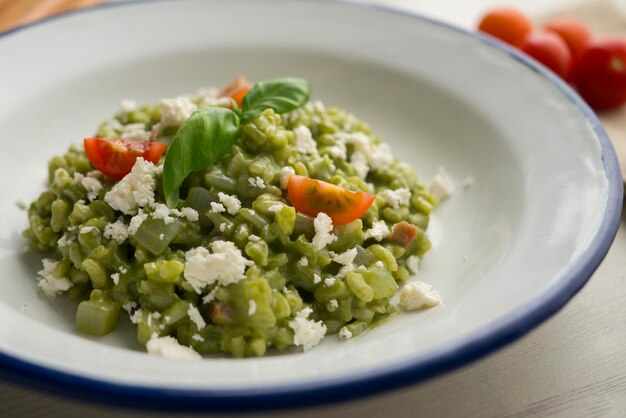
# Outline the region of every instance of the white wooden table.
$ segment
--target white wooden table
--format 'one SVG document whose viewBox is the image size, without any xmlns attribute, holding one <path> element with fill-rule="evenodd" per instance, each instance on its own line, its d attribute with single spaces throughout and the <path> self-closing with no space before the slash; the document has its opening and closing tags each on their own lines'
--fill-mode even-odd
<svg viewBox="0 0 626 418">
<path fill-rule="evenodd" d="M 470 365 L 423 383 L 380 395 L 349 402 L 304 410 L 241 415 L 245 416 L 300 417 L 401 417 L 405 416 L 460 417 L 525 417 L 529 416 L 564 417 L 626 417 L 626 216 L 623 216 L 618 235 L 607 257 L 587 285 L 562 311 L 520 340 L 497 352 Z M 60 398 L 5 382 L 0 382 L 0 417 L 101 417 L 114 415 L 121 417 L 147 417 L 155 415 L 138 411 L 114 409 Z M 478 17 L 487 8 L 498 2 L 490 0 L 386 0 L 377 2 L 416 11 L 467 27 L 473 27 Z M 546 15 L 582 2 L 578 0 L 510 0 L 508 4 L 515 4 L 535 16 Z"/>
</svg>

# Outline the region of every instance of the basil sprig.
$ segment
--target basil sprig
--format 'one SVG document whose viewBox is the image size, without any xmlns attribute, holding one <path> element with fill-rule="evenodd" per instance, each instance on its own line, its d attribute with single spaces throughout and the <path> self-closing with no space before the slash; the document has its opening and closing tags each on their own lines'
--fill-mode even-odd
<svg viewBox="0 0 626 418">
<path fill-rule="evenodd" d="M 233 105 L 234 110 L 217 107 L 211 107 L 194 112 L 178 130 L 173 138 L 166 155 L 163 170 L 163 186 L 166 203 L 169 207 L 175 207 L 179 198 L 179 189 L 186 177 L 194 171 L 211 165 L 228 152 L 235 143 L 239 135 L 240 125 L 260 115 L 262 111 L 269 108 L 280 114 L 289 112 L 300 107 L 309 100 L 310 88 L 308 81 L 298 78 L 279 78 L 260 82 L 253 86 L 243 99 L 242 110 Z"/>
</svg>

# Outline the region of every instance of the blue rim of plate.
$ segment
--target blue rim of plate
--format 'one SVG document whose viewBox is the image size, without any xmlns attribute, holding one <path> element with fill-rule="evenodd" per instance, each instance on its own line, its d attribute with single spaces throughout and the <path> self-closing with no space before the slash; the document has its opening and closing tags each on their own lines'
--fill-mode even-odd
<svg viewBox="0 0 626 418">
<path fill-rule="evenodd" d="M 364 8 L 411 18 L 450 30 L 475 39 L 503 52 L 546 79 L 577 107 L 592 127 L 601 147 L 601 158 L 608 183 L 608 194 L 602 222 L 589 246 L 590 250 L 578 258 L 559 282 L 539 298 L 463 340 L 418 357 L 388 366 L 346 376 L 298 384 L 227 390 L 197 390 L 158 388 L 119 384 L 84 377 L 41 366 L 0 353 L 0 377 L 21 384 L 76 399 L 91 401 L 101 404 L 158 410 L 181 411 L 245 411 L 295 408 L 332 403 L 379 393 L 421 381 L 467 364 L 492 352 L 519 338 L 555 314 L 584 286 L 606 255 L 618 231 L 623 200 L 623 185 L 619 163 L 609 138 L 596 115 L 578 94 L 555 74 L 534 60 L 493 38 L 424 16 L 382 5 L 358 4 L 345 0 L 301 0 L 316 3 L 338 4 L 359 8 Z M 107 8 L 150 3 L 173 0 L 136 0 L 103 4 L 76 10 L 12 29 L 0 34 L 0 40 L 14 33 L 71 15 L 94 12 Z"/>
</svg>

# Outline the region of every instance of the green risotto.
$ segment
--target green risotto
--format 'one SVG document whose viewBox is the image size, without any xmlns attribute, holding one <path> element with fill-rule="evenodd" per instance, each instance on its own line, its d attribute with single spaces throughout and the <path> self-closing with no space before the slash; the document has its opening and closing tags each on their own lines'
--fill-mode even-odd
<svg viewBox="0 0 626 418">
<path fill-rule="evenodd" d="M 414 170 L 394 157 L 389 146 L 376 136 L 367 124 L 344 110 L 309 101 L 290 107 L 244 103 L 242 107 L 211 89 L 141 107 L 130 101 L 123 102 L 122 110 L 99 127 L 96 138 L 161 142 L 168 146 L 162 159 L 152 162 L 144 156 L 137 157 L 131 171 L 118 181 L 95 169 L 82 146 L 71 146 L 67 152 L 48 161 L 48 187 L 28 209 L 29 228 L 23 233 L 32 249 L 49 252 L 38 284 L 49 298 L 64 293 L 78 304 L 75 321 L 77 332 L 99 337 L 113 331 L 119 322 L 130 319 L 135 326 L 137 341 L 151 353 L 184 358 L 225 352 L 232 357 L 258 356 L 295 346 L 307 351 L 331 333 L 346 339 L 353 338 L 389 318 L 398 310 L 390 301 L 414 272 L 430 244 L 426 234 L 430 212 L 439 200 L 425 189 Z M 170 156 L 187 136 L 203 135 L 184 126 L 208 108 L 233 113 L 232 143 L 203 167 L 178 168 L 194 155 Z M 333 216 L 321 211 L 314 216 L 294 207 L 296 192 L 308 206 L 320 201 L 338 211 L 349 210 L 353 200 L 348 191 L 364 192 L 376 197 L 361 217 L 335 226 Z M 290 178 L 316 179 L 321 188 L 296 189 Z M 411 292 L 401 296 L 400 305 L 411 309 Z M 181 173 L 167 186 L 172 165 Z M 434 306 L 439 300 L 433 296 L 417 307 Z"/>
</svg>

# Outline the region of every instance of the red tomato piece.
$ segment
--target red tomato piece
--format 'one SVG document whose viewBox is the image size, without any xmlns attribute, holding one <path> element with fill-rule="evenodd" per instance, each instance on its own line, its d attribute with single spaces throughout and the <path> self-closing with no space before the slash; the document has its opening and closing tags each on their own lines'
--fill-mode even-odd
<svg viewBox="0 0 626 418">
<path fill-rule="evenodd" d="M 551 21 L 545 26 L 545 30 L 555 33 L 561 37 L 565 42 L 570 50 L 574 62 L 578 61 L 586 49 L 591 39 L 592 35 L 588 27 L 582 22 L 576 19 L 564 17 L 566 18 L 559 18 Z"/>
<path fill-rule="evenodd" d="M 479 31 L 486 33 L 499 39 L 515 47 L 519 47 L 523 41 L 532 29 L 532 25 L 529 19 L 522 13 L 514 8 L 506 7 L 493 9 L 483 17 L 478 26 Z"/>
<path fill-rule="evenodd" d="M 578 67 L 574 81 L 581 95 L 591 107 L 597 110 L 606 110 L 616 108 L 626 102 L 626 40 L 614 37 L 608 37 L 592 41 L 578 63 Z"/>
<path fill-rule="evenodd" d="M 563 39 L 555 33 L 545 31 L 531 33 L 523 42 L 520 49 L 543 64 L 554 72 L 563 79 L 567 80 L 571 71 L 572 63 L 572 55 L 567 45 Z"/>
<path fill-rule="evenodd" d="M 165 144 L 158 142 L 152 142 L 140 140 L 120 139 L 109 140 L 98 138 L 84 138 L 84 146 L 87 157 L 93 166 L 104 174 L 114 179 L 121 179 L 130 172 L 138 157 L 142 157 L 146 160 L 156 164 L 159 161 L 165 149 Z"/>
<path fill-rule="evenodd" d="M 397 244 L 402 246 L 406 249 L 414 241 L 417 236 L 419 232 L 417 227 L 405 221 L 401 221 L 394 225 L 391 235 L 391 240 Z"/>
<path fill-rule="evenodd" d="M 334 225 L 340 225 L 349 223 L 363 216 L 375 199 L 375 196 L 369 193 L 358 191 L 352 191 L 345 188 L 322 181 L 309 178 L 304 176 L 294 175 L 289 177 L 288 186 L 288 196 L 293 206 L 300 212 L 315 218 L 321 212 L 327 214 L 332 220 Z"/>
<path fill-rule="evenodd" d="M 253 85 L 244 75 L 239 75 L 219 93 L 219 97 L 231 97 L 237 104 L 240 108 L 244 97 Z"/>
</svg>

